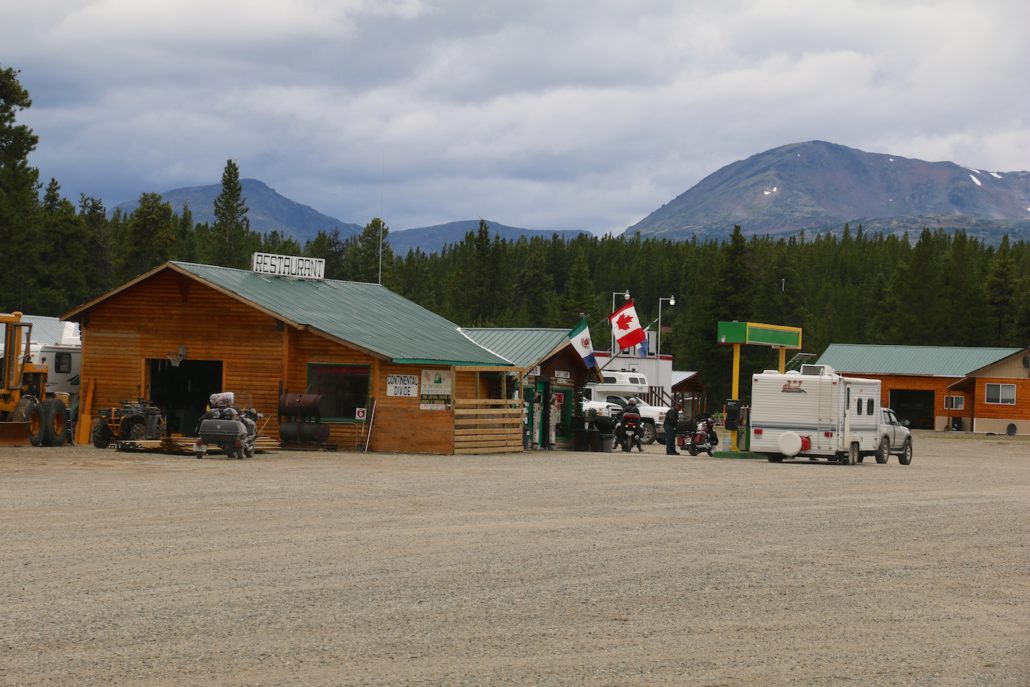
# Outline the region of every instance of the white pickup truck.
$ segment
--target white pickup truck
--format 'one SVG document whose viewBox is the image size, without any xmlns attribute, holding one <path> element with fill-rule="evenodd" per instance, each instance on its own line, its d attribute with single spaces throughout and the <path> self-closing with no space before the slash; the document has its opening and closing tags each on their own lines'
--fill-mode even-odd
<svg viewBox="0 0 1030 687">
<path fill-rule="evenodd" d="M 867 456 L 875 456 L 877 463 L 886 463 L 890 455 L 897 455 L 901 465 L 910 465 L 913 455 L 911 432 L 892 410 L 880 406 L 881 384 L 879 380 L 840 376 L 827 365 L 803 365 L 800 371 L 781 374 L 776 371 L 768 371 L 752 376 L 752 403 L 750 413 L 750 451 L 765 454 L 772 463 L 799 456 L 854 465 Z"/>
<path fill-rule="evenodd" d="M 587 385 L 584 389 L 584 400 L 583 405 L 585 413 L 592 409 L 599 415 L 610 416 L 617 406 L 619 413 L 628 403 L 630 398 L 635 396 L 619 393 L 606 392 L 603 388 Z M 664 434 L 663 423 L 670 408 L 662 406 L 652 406 L 642 402 L 638 399 L 637 407 L 642 420 L 642 443 L 651 444 L 658 440 L 664 440 Z"/>
</svg>

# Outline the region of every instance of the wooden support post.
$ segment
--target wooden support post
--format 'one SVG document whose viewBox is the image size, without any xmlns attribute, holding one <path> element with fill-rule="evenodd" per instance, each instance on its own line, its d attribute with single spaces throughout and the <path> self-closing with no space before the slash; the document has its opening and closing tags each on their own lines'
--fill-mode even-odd
<svg viewBox="0 0 1030 687">
<path fill-rule="evenodd" d="M 785 374 L 786 354 L 786 348 L 780 347 L 778 350 L 778 370 L 780 374 Z"/>
</svg>

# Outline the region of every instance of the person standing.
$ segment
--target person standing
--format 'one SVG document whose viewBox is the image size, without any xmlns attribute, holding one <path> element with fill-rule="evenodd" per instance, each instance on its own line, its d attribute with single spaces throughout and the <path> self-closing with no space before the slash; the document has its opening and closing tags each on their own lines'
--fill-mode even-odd
<svg viewBox="0 0 1030 687">
<path fill-rule="evenodd" d="M 666 451 L 667 455 L 680 455 L 676 448 L 676 430 L 678 423 L 679 415 L 683 405 L 681 401 L 676 401 L 666 415 L 663 425 L 665 435 Z"/>
</svg>

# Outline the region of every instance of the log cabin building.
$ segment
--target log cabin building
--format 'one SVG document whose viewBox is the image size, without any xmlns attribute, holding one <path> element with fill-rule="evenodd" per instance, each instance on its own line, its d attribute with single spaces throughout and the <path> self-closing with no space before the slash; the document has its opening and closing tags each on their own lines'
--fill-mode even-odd
<svg viewBox="0 0 1030 687">
<path fill-rule="evenodd" d="M 265 415 L 263 434 L 278 439 L 279 401 L 283 394 L 320 394 L 319 420 L 329 426 L 330 442 L 341 449 L 439 454 L 510 452 L 522 450 L 522 406 L 512 399 L 511 381 L 525 374 L 513 362 L 475 342 L 456 325 L 378 284 L 273 276 L 257 272 L 170 261 L 68 312 L 62 318 L 80 323 L 82 343 L 80 426 L 88 427 L 96 408 L 117 406 L 125 399 L 147 398 L 166 411 L 169 432 L 191 437 L 211 393 L 234 391 L 238 405 L 252 406 Z"/>
<path fill-rule="evenodd" d="M 881 379 L 882 404 L 895 410 L 900 418 L 908 420 L 913 428 L 1019 435 L 1030 435 L 1030 348 L 993 348 L 831 344 L 816 362 L 828 365 L 841 374 Z"/>
</svg>

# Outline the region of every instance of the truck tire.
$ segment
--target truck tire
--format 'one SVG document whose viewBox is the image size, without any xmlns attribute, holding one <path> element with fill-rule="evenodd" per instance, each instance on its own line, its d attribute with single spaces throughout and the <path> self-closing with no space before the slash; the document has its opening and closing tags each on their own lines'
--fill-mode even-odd
<svg viewBox="0 0 1030 687">
<path fill-rule="evenodd" d="M 655 443 L 657 435 L 655 425 L 649 422 L 641 422 L 641 428 L 642 434 L 641 439 L 642 443 L 649 445 Z"/>
<path fill-rule="evenodd" d="M 42 419 L 42 445 L 47 446 L 59 447 L 64 445 L 67 433 L 67 424 L 66 407 L 59 399 L 53 398 L 44 399 L 41 407 Z"/>
<path fill-rule="evenodd" d="M 882 437 L 875 457 L 877 464 L 885 464 L 888 462 L 888 458 L 890 454 L 890 442 L 887 436 Z"/>
<path fill-rule="evenodd" d="M 913 452 L 911 439 L 907 439 L 900 454 L 899 453 L 898 459 L 900 464 L 905 466 L 910 465 L 913 457 Z"/>
<path fill-rule="evenodd" d="M 766 459 L 767 457 L 768 462 L 777 463 L 782 463 L 785 457 L 781 454 L 766 454 Z"/>
</svg>

